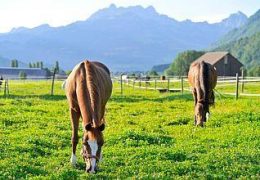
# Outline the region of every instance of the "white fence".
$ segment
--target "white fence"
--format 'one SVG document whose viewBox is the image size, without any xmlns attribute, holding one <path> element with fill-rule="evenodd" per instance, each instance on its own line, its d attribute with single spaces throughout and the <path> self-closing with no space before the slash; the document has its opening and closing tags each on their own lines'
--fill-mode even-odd
<svg viewBox="0 0 260 180">
<path fill-rule="evenodd" d="M 121 94 L 123 94 L 123 86 L 126 85 L 135 89 L 135 88 L 147 90 L 155 90 L 161 92 L 179 92 L 183 93 L 184 91 L 188 91 L 190 92 L 191 90 L 188 84 L 188 80 L 187 77 L 168 77 L 167 76 L 165 80 L 160 80 L 160 77 L 152 77 L 148 79 L 142 78 L 138 78 L 134 79 L 134 78 L 123 79 L 119 77 L 117 77 L 113 80 L 120 83 Z M 217 88 L 224 88 L 231 85 L 235 87 L 233 92 L 221 92 L 221 94 L 226 95 L 234 95 L 238 100 L 238 96 L 251 96 L 260 97 L 260 94 L 254 93 L 244 93 L 244 91 L 246 84 L 250 83 L 252 86 L 252 83 L 260 88 L 260 77 L 241 77 L 235 76 L 237 77 L 218 77 L 217 86 Z M 241 89 L 239 92 L 239 87 L 241 87 Z"/>
</svg>

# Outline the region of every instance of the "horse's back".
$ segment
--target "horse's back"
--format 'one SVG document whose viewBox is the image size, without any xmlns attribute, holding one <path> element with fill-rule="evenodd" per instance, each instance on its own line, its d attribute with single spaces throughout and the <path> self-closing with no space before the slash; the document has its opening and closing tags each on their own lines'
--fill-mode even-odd
<svg viewBox="0 0 260 180">
<path fill-rule="evenodd" d="M 211 83 L 210 82 L 211 88 L 212 89 L 214 89 L 216 85 L 217 81 L 217 73 L 215 68 L 210 64 L 203 61 L 199 62 L 193 62 L 190 66 L 190 68 L 188 74 L 188 80 L 191 86 L 194 87 L 196 86 L 196 81 L 200 79 L 200 76 L 202 76 L 201 72 L 203 64 L 203 63 L 205 64 L 207 69 L 208 69 L 208 75 L 207 73 L 208 78 Z"/>
</svg>

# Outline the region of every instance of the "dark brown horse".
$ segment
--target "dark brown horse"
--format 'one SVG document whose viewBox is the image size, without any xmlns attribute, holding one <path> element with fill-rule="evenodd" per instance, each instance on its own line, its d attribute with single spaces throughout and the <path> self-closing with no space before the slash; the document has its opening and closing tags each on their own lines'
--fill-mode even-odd
<svg viewBox="0 0 260 180">
<path fill-rule="evenodd" d="M 83 143 L 82 154 L 84 159 L 86 163 L 86 171 L 93 173 L 96 171 L 97 163 L 102 157 L 101 148 L 104 142 L 102 130 L 103 131 L 105 127 L 104 112 L 105 114 L 105 106 L 107 102 L 111 95 L 112 89 L 112 83 L 109 70 L 104 64 L 97 62 L 83 61 L 75 67 L 67 79 L 65 84 L 66 94 L 69 104 L 71 120 L 72 132 L 72 149 L 71 162 L 74 166 L 76 163 L 76 148 L 78 141 L 78 136 L 79 118 L 82 117 L 82 124 L 84 132 L 83 135 Z"/>
<path fill-rule="evenodd" d="M 215 88 L 217 81 L 217 73 L 214 67 L 211 65 L 203 61 L 199 62 L 196 62 L 192 63 L 189 70 L 188 77 L 189 82 L 192 87 L 192 91 L 195 103 L 195 125 L 203 126 L 207 119 L 207 113 L 209 116 L 209 106 L 214 104 L 215 100 L 214 93 L 213 89 Z"/>
</svg>

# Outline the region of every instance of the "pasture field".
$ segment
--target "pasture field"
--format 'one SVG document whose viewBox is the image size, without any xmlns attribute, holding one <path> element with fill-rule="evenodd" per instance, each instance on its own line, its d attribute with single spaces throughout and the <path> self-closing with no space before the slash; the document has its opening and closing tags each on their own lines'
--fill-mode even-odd
<svg viewBox="0 0 260 180">
<path fill-rule="evenodd" d="M 61 82 L 56 82 L 55 95 L 49 96 L 51 81 L 22 81 L 10 81 L 10 96 L 4 98 L 2 90 L 0 97 L 0 179 L 71 179 L 102 178 L 115 179 L 134 178 L 149 179 L 153 178 L 176 179 L 260 179 L 260 97 L 241 97 L 236 102 L 232 96 L 220 97 L 216 95 L 216 106 L 211 108 L 211 118 L 206 124 L 206 128 L 197 128 L 193 126 L 193 100 L 191 94 L 169 93 L 160 94 L 156 91 L 134 90 L 130 87 L 124 86 L 124 95 L 120 96 L 119 86 L 115 83 L 113 94 L 107 106 L 107 111 L 106 115 L 107 125 L 104 132 L 105 142 L 103 149 L 104 160 L 100 164 L 100 171 L 96 174 L 85 174 L 83 160 L 80 156 L 81 140 L 77 149 L 78 163 L 76 168 L 71 167 L 69 160 L 71 153 L 71 132 L 67 101 L 61 86 Z M 80 138 L 82 134 L 82 128 L 79 134 Z M 256 92 L 258 87 L 251 90 Z"/>
</svg>

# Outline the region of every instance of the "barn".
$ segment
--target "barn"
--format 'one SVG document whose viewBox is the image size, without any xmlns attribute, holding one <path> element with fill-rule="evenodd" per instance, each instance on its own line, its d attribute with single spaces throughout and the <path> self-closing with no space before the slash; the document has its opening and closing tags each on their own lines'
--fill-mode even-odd
<svg viewBox="0 0 260 180">
<path fill-rule="evenodd" d="M 243 64 L 237 59 L 228 52 L 207 52 L 196 60 L 194 61 L 203 61 L 208 63 L 214 66 L 217 70 L 218 76 L 236 76 L 236 74 L 237 72 L 240 76 L 241 74 L 241 69 L 243 66 Z"/>
<path fill-rule="evenodd" d="M 14 79 L 19 78 L 19 74 L 22 72 L 26 74 L 27 78 L 46 78 L 47 75 L 47 71 L 43 69 L 39 68 L 18 68 L 4 67 L 0 67 L 0 77 L 3 77 L 5 79 Z"/>
</svg>

